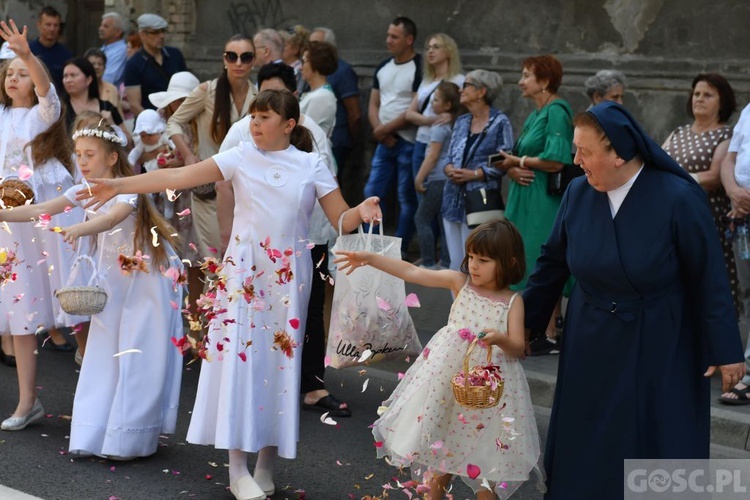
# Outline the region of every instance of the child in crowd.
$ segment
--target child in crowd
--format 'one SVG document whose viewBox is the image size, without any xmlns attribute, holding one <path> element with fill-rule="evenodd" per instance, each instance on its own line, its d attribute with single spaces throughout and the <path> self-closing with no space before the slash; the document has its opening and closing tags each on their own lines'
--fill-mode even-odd
<svg viewBox="0 0 750 500">
<path fill-rule="evenodd" d="M 141 165 L 142 171 L 151 172 L 161 168 L 160 164 L 165 165 L 170 153 L 174 148 L 166 134 L 166 123 L 156 110 L 146 109 L 138 115 L 135 125 L 134 134 L 135 147 L 130 152 L 128 156 L 129 163 L 135 167 Z M 158 193 L 153 196 L 161 198 L 159 205 L 163 206 L 163 215 L 165 219 L 171 220 L 174 214 L 174 204 L 165 193 Z"/>
<path fill-rule="evenodd" d="M 87 221 L 60 229 L 64 240 L 75 247 L 82 236 L 96 236 L 91 257 L 97 265 L 100 283 L 109 296 L 104 311 L 92 316 L 86 354 L 81 370 L 74 400 L 69 448 L 72 455 L 85 456 L 93 454 L 116 460 L 124 460 L 151 455 L 156 452 L 159 434 L 175 432 L 182 366 L 180 353 L 172 346 L 171 337 L 182 337 L 182 322 L 179 309 L 182 294 L 180 285 L 181 263 L 172 248 L 171 228 L 158 214 L 147 196 L 121 194 L 95 212 L 87 212 Z M 123 141 L 110 126 L 85 128 L 74 133 L 76 158 L 84 177 L 113 178 L 132 176 L 132 168 L 127 162 Z M 79 185 L 67 189 L 63 195 L 45 202 L 0 211 L 0 221 L 25 222 L 51 214 L 63 213 L 75 204 L 75 193 L 84 187 Z"/>
<path fill-rule="evenodd" d="M 460 106 L 460 89 L 455 83 L 443 81 L 435 89 L 432 100 L 432 107 L 436 115 L 449 114 L 452 119 L 447 123 L 435 124 L 430 127 L 430 142 L 425 157 L 419 170 L 415 177 L 415 188 L 418 193 L 422 194 L 415 217 L 415 223 L 418 233 L 418 237 L 423 267 L 430 269 L 437 269 L 435 228 L 438 227 L 435 221 L 442 221 L 440 214 L 441 210 L 443 191 L 447 178 L 443 170 L 446 164 L 450 162 L 448 154 L 453 124 L 459 112 Z M 440 230 L 440 240 L 444 255 L 448 254 L 444 231 Z M 442 261 L 441 267 L 448 268 L 450 263 Z"/>
<path fill-rule="evenodd" d="M 4 180 L 13 178 L 25 182 L 31 191 L 34 203 L 40 203 L 58 196 L 74 184 L 75 167 L 58 96 L 43 65 L 30 51 L 26 26 L 20 32 L 12 20 L 8 24 L 0 21 L 0 35 L 15 56 L 2 66 L 0 78 L 0 177 Z M 36 396 L 37 338 L 35 334 L 47 330 L 53 338 L 47 339 L 48 346 L 61 350 L 73 350 L 62 335 L 54 332 L 57 304 L 52 292 L 65 283 L 72 264 L 73 252 L 53 233 L 29 224 L 9 224 L 0 229 L 0 248 L 13 252 L 20 265 L 15 266 L 16 280 L 3 283 L 0 299 L 0 333 L 12 335 L 19 387 L 19 402 L 13 414 L 0 425 L 3 430 L 12 431 L 24 429 L 28 425 L 44 418 L 44 408 Z M 74 210 L 43 221 L 39 225 L 64 226 L 83 220 L 83 210 Z"/>
<path fill-rule="evenodd" d="M 524 353 L 524 306 L 522 297 L 508 288 L 522 279 L 525 272 L 525 259 L 522 239 L 515 227 L 505 219 L 483 223 L 471 232 L 466 241 L 461 271 L 422 269 L 407 262 L 367 252 L 337 252 L 340 271 L 355 272 L 358 267 L 369 265 L 407 281 L 426 286 L 450 289 L 456 298 L 451 309 L 448 324 L 436 333 L 389 398 L 383 403 L 384 411 L 372 427 L 379 459 L 388 455 L 391 464 L 397 467 L 410 466 L 413 476 L 423 479 L 430 499 L 443 499 L 452 475 L 459 475 L 476 493 L 478 499 L 507 498 L 526 480 L 533 469 L 539 470 L 540 443 L 528 386 L 519 359 Z M 504 380 L 504 392 L 497 406 L 484 409 L 472 409 L 460 406 L 453 397 L 451 379 L 460 370 L 470 342 L 476 338 L 482 340 L 471 354 L 470 367 L 487 363 L 486 345 L 493 345 L 491 364 L 499 366 Z"/>
<path fill-rule="evenodd" d="M 352 210 L 347 206 L 331 173 L 317 155 L 309 154 L 313 143 L 308 131 L 298 124 L 300 115 L 298 101 L 291 92 L 284 90 L 263 90 L 249 106 L 253 118 L 250 125 L 255 144 L 247 142 L 200 162 L 176 169 L 164 169 L 125 179 L 91 179 L 91 190 L 78 191 L 81 199 L 96 198 L 86 206 L 99 207 L 121 193 L 185 189 L 196 185 L 225 180 L 231 181 L 237 199 L 232 234 L 224 261 L 206 263 L 218 275 L 211 289 L 201 300 L 211 316 L 207 337 L 200 353 L 204 359 L 187 440 L 197 444 L 210 444 L 229 451 L 229 488 L 237 499 L 262 500 L 275 491 L 273 469 L 276 456 L 295 458 L 299 432 L 300 345 L 303 340 L 313 267 L 307 238 L 314 201 L 318 199 L 329 221 L 337 224 L 342 217 L 344 231 L 351 231 L 363 222 L 370 222 L 381 217 L 377 198 L 369 198 Z M 254 476 L 249 475 L 247 452 L 258 453 Z"/>
</svg>

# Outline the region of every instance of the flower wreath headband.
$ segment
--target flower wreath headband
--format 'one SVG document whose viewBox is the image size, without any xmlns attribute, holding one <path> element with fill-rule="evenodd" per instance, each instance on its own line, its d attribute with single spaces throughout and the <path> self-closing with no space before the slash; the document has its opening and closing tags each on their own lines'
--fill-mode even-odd
<svg viewBox="0 0 750 500">
<path fill-rule="evenodd" d="M 71 137 L 74 141 L 81 137 L 95 137 L 115 143 L 123 147 L 127 146 L 127 141 L 115 133 L 114 133 L 96 128 L 85 128 L 75 132 Z"/>
</svg>

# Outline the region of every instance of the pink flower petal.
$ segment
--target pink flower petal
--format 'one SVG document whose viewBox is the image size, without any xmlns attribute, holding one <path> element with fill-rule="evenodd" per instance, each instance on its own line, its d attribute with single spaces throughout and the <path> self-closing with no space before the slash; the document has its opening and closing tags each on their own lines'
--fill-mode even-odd
<svg viewBox="0 0 750 500">
<path fill-rule="evenodd" d="M 421 307 L 421 305 L 417 296 L 415 293 L 409 293 L 405 298 L 404 304 L 408 307 L 412 307 L 417 308 Z"/>
<path fill-rule="evenodd" d="M 331 357 L 329 356 L 325 356 L 324 361 L 324 367 L 330 366 L 331 364 Z"/>
<path fill-rule="evenodd" d="M 293 318 L 289 320 L 289 322 L 290 326 L 295 329 L 298 329 L 300 325 L 300 321 L 299 318 Z"/>
<path fill-rule="evenodd" d="M 384 311 L 389 311 L 393 308 L 392 307 L 388 302 L 383 299 L 379 297 L 376 297 L 376 301 L 379 308 Z"/>
<path fill-rule="evenodd" d="M 480 475 L 481 471 L 479 467 L 473 464 L 468 464 L 467 467 L 467 474 L 471 479 L 475 479 Z"/>
<path fill-rule="evenodd" d="M 34 173 L 32 169 L 26 165 L 21 165 L 18 172 L 18 177 L 21 181 L 25 181 L 32 177 L 33 173 Z"/>
<path fill-rule="evenodd" d="M 184 217 L 191 214 L 191 210 L 188 208 L 186 208 L 186 209 L 176 214 L 180 217 Z"/>
</svg>

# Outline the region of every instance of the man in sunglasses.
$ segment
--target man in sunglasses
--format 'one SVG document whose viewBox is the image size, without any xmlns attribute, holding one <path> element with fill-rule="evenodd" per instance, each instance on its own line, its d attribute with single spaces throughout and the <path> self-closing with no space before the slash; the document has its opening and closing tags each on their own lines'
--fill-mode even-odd
<svg viewBox="0 0 750 500">
<path fill-rule="evenodd" d="M 153 105 L 148 98 L 151 93 L 167 91 L 170 77 L 175 73 L 188 70 L 183 55 L 179 49 L 172 47 L 165 46 L 165 40 L 168 24 L 166 20 L 155 14 L 148 13 L 140 16 L 137 21 L 139 36 L 143 46 L 127 61 L 124 72 L 124 82 L 126 89 L 126 96 L 133 112 L 136 116 L 145 109 L 154 109 Z"/>
</svg>

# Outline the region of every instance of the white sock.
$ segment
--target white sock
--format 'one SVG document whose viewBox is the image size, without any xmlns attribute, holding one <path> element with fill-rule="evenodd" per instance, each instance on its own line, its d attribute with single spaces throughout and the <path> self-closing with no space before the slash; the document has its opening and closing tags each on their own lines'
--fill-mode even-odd
<svg viewBox="0 0 750 500">
<path fill-rule="evenodd" d="M 250 475 L 247 463 L 247 453 L 243 451 L 234 449 L 236 450 L 229 450 L 229 471 L 230 481 L 235 481 L 246 475 Z"/>
</svg>

